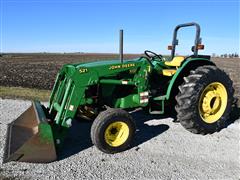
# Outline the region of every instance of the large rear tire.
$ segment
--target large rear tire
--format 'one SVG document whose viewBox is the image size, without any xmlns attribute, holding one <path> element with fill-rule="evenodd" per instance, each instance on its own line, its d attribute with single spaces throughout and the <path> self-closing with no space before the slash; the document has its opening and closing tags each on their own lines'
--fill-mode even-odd
<svg viewBox="0 0 240 180">
<path fill-rule="evenodd" d="M 179 86 L 179 92 L 176 97 L 177 105 L 176 104 L 177 117 L 183 127 L 193 133 L 199 133 L 203 134 L 212 133 L 220 130 L 226 126 L 231 111 L 231 107 L 233 99 L 234 90 L 232 86 L 232 82 L 228 75 L 223 71 L 214 66 L 205 65 L 207 66 L 202 66 L 193 71 L 191 71 L 190 75 L 184 78 L 184 83 Z"/>
<path fill-rule="evenodd" d="M 108 153 L 115 153 L 123 151 L 129 148 L 131 144 L 134 137 L 135 131 L 135 124 L 132 118 L 129 113 L 124 110 L 120 109 L 114 109 L 110 108 L 100 113 L 94 121 L 91 128 L 91 138 L 93 143 L 97 148 L 103 152 Z"/>
</svg>

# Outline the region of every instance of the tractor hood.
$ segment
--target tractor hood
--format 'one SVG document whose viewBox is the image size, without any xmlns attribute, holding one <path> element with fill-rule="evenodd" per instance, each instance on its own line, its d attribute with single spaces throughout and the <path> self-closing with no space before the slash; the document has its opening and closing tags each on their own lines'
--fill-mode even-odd
<svg viewBox="0 0 240 180">
<path fill-rule="evenodd" d="M 137 58 L 139 59 L 124 60 L 122 64 L 119 60 L 109 60 L 101 61 L 101 60 L 94 62 L 83 63 L 73 64 L 68 64 L 64 65 L 60 72 L 60 74 L 64 73 L 71 77 L 72 76 L 76 73 L 85 74 L 89 73 L 90 72 L 94 72 L 98 74 L 98 76 L 103 76 L 112 74 L 117 73 L 123 71 L 132 69 L 137 68 L 143 64 L 141 63 L 147 63 L 146 59 L 144 58 Z"/>
<path fill-rule="evenodd" d="M 76 64 L 74 65 L 78 68 L 83 67 L 89 67 L 87 68 L 96 67 L 107 66 L 111 65 L 124 64 L 132 63 L 136 63 L 139 59 L 133 59 L 129 60 L 124 60 L 122 64 L 119 60 L 107 60 L 103 61 L 101 60 L 93 62 L 86 63 Z"/>
</svg>

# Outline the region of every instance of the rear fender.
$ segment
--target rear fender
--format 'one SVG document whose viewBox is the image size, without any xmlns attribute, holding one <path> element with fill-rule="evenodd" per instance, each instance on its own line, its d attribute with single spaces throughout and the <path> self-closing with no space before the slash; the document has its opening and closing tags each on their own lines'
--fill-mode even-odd
<svg viewBox="0 0 240 180">
<path fill-rule="evenodd" d="M 180 68 L 179 68 L 170 81 L 169 85 L 168 86 L 166 96 L 166 100 L 169 100 L 173 94 L 173 89 L 179 88 L 178 87 L 181 83 L 182 85 L 183 79 L 183 77 L 189 74 L 191 70 L 193 70 L 200 66 L 207 65 L 211 65 L 216 66 L 213 62 L 207 59 L 201 58 L 193 58 L 195 59 L 190 59 L 185 61 Z"/>
</svg>

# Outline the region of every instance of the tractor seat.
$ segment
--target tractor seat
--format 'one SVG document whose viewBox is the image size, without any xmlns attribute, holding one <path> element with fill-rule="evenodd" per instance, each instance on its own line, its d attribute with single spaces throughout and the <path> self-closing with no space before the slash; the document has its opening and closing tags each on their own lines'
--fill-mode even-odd
<svg viewBox="0 0 240 180">
<path fill-rule="evenodd" d="M 173 76 L 176 72 L 178 70 L 174 69 L 163 69 L 162 72 L 163 76 Z"/>
<path fill-rule="evenodd" d="M 186 58 L 183 56 L 178 56 L 174 57 L 171 61 L 165 61 L 165 65 L 174 67 L 178 67 L 181 66 L 182 61 Z"/>
<path fill-rule="evenodd" d="M 186 57 L 181 56 L 177 56 L 175 57 L 170 61 L 165 61 L 165 65 L 172 67 L 175 67 L 171 69 L 163 69 L 162 72 L 163 76 L 173 76 L 176 72 L 178 67 L 180 67 L 182 62 L 185 58 Z"/>
</svg>

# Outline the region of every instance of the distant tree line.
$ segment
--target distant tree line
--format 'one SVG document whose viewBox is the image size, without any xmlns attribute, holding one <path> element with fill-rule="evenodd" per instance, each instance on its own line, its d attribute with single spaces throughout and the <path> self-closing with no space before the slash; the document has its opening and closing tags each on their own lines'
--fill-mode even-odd
<svg viewBox="0 0 240 180">
<path fill-rule="evenodd" d="M 237 53 L 231 53 L 227 54 L 227 53 L 219 55 L 218 55 L 214 53 L 213 52 L 212 57 L 216 57 L 227 58 L 239 58 L 239 54 Z"/>
</svg>

